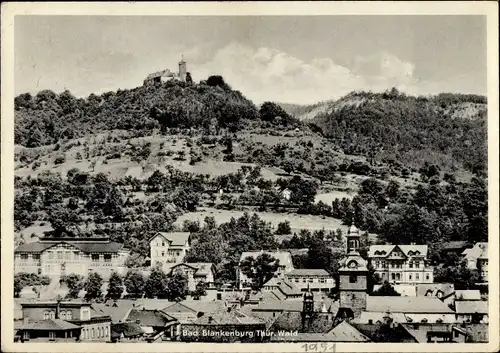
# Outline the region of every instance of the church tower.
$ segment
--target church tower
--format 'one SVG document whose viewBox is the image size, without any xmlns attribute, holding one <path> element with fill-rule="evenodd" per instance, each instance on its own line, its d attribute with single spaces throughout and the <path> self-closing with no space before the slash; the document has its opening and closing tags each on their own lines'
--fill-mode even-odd
<svg viewBox="0 0 500 353">
<path fill-rule="evenodd" d="M 182 82 L 186 82 L 186 74 L 187 72 L 186 63 L 183 59 L 183 55 L 181 59 L 182 60 L 178 63 L 179 67 L 179 78 Z"/>
<path fill-rule="evenodd" d="M 339 278 L 340 310 L 346 318 L 350 318 L 358 316 L 362 311 L 366 309 L 366 305 L 367 275 L 368 275 L 367 262 L 360 255 L 358 251 L 360 242 L 359 230 L 354 226 L 350 226 L 347 237 L 346 256 L 341 262 L 341 266 L 339 269 Z"/>
<path fill-rule="evenodd" d="M 347 254 L 348 254 L 353 251 L 357 252 L 360 246 L 360 236 L 358 228 L 354 225 L 351 225 L 348 231 L 347 237 Z"/>
<path fill-rule="evenodd" d="M 307 331 L 307 327 L 313 317 L 314 311 L 314 295 L 310 290 L 309 286 L 308 284 L 307 290 L 304 294 L 303 298 L 302 317 L 302 332 L 306 332 Z"/>
</svg>

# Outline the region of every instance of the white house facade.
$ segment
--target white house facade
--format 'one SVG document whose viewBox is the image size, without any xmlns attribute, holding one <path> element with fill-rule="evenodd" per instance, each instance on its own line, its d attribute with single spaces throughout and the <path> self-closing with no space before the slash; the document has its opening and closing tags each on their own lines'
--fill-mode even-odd
<svg viewBox="0 0 500 353">
<path fill-rule="evenodd" d="M 125 275 L 126 269 L 125 262 L 130 253 L 121 243 L 111 242 L 109 238 L 42 238 L 38 241 L 21 245 L 15 249 L 15 273 L 26 272 L 49 276 L 63 276 L 73 273 L 85 276 L 93 272 L 99 273 L 105 280 L 110 277 L 112 270 Z"/>
<path fill-rule="evenodd" d="M 164 271 L 169 271 L 172 266 L 183 263 L 187 252 L 190 248 L 190 232 L 157 232 L 150 240 L 150 250 L 151 266 L 154 267 L 160 265 Z"/>
</svg>

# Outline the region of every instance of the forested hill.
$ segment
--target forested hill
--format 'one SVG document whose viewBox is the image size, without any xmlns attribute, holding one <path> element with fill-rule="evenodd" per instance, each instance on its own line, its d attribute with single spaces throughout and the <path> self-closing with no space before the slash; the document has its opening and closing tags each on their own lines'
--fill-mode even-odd
<svg viewBox="0 0 500 353">
<path fill-rule="evenodd" d="M 244 119 L 254 119 L 258 114 L 256 107 L 239 92 L 231 89 L 220 76 L 212 76 L 206 82 L 190 85 L 176 81 L 171 81 L 153 86 L 143 86 L 128 90 L 120 90 L 99 95 L 92 94 L 86 98 L 76 98 L 68 91 L 58 94 L 46 89 L 33 96 L 27 93 L 15 97 L 15 144 L 31 147 L 35 147 L 55 143 L 61 139 L 70 139 L 113 129 L 128 129 L 147 130 L 157 127 L 204 128 L 228 128 L 234 131 Z"/>
<path fill-rule="evenodd" d="M 418 167 L 420 161 L 424 160 L 448 169 L 457 169 L 462 167 L 473 172 L 482 172 L 486 171 L 487 137 L 487 103 L 485 97 L 475 95 L 445 94 L 429 97 L 419 97 L 407 96 L 394 89 L 392 91 L 380 94 L 363 92 L 350 94 L 335 102 L 328 102 L 315 106 L 310 106 L 310 110 L 301 117 L 307 116 L 310 125 L 326 137 L 336 142 L 345 153 L 364 155 L 391 163 L 396 162 L 404 165 Z"/>
</svg>

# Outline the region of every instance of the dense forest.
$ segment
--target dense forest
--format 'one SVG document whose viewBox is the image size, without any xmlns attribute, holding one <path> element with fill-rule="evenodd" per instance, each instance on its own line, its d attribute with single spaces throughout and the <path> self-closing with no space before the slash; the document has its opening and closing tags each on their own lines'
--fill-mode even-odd
<svg viewBox="0 0 500 353">
<path fill-rule="evenodd" d="M 219 76 L 213 76 L 196 85 L 173 81 L 153 86 L 143 86 L 132 89 L 105 93 L 99 96 L 92 94 L 86 98 L 76 98 L 68 91 L 58 94 L 45 90 L 32 97 L 28 92 L 15 97 L 15 143 L 27 147 L 36 147 L 113 129 L 138 130 L 146 133 L 158 127 L 164 131 L 169 128 L 200 129 L 208 133 L 218 134 L 222 131 L 236 132 L 246 128 L 252 122 L 277 129 L 294 127 L 326 137 L 332 146 L 346 154 L 363 156 L 390 165 L 403 166 L 416 171 L 426 163 L 439 165 L 442 170 L 451 171 L 465 169 L 477 174 L 486 173 L 487 140 L 486 97 L 473 95 L 445 94 L 427 97 L 413 97 L 400 93 L 395 89 L 382 93 L 353 92 L 337 101 L 302 107 L 298 106 L 284 105 L 285 109 L 274 103 L 264 102 L 259 109 L 238 91 L 234 90 Z M 314 118 L 303 122 L 299 121 L 301 114 L 312 111 L 324 104 L 328 105 L 329 109 L 319 110 Z"/>
<path fill-rule="evenodd" d="M 443 169 L 456 170 L 462 167 L 475 173 L 485 173 L 487 160 L 487 122 L 486 97 L 473 95 L 445 94 L 428 97 L 418 97 L 408 96 L 393 89 L 384 93 L 369 93 L 365 92 L 351 93 L 334 104 L 333 109 L 319 114 L 310 122 L 311 126 L 338 145 L 345 153 L 369 156 L 389 163 L 395 162 L 412 167 L 420 167 L 422 161 L 440 165 Z"/>
<path fill-rule="evenodd" d="M 86 98 L 76 98 L 68 91 L 58 94 L 45 89 L 34 96 L 28 93 L 22 94 L 15 98 L 15 143 L 27 147 L 36 147 L 55 143 L 62 139 L 71 139 L 108 130 L 118 129 L 131 130 L 151 130 L 155 128 L 199 128 L 214 129 L 225 128 L 237 131 L 243 119 L 255 119 L 258 114 L 257 108 L 239 92 L 232 89 L 222 81 L 206 81 L 212 84 L 203 83 L 191 85 L 181 82 L 171 81 L 153 86 L 143 86 L 132 89 L 105 93 L 99 96 L 92 94 Z"/>
</svg>

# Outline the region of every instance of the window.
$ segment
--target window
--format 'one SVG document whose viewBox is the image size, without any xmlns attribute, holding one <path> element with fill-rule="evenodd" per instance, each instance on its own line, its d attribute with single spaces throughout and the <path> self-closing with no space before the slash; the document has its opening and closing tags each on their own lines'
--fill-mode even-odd
<svg viewBox="0 0 500 353">
<path fill-rule="evenodd" d="M 321 283 L 326 283 L 326 282 L 325 278 L 320 278 L 319 281 Z"/>
<path fill-rule="evenodd" d="M 303 283 L 306 283 L 307 279 L 304 277 L 302 280 Z"/>
<path fill-rule="evenodd" d="M 386 273 L 382 273 L 382 279 L 385 279 L 386 275 Z"/>
<path fill-rule="evenodd" d="M 65 259 L 70 259 L 70 252 L 65 252 L 64 255 L 65 255 Z"/>
<path fill-rule="evenodd" d="M 395 280 L 395 273 L 390 274 L 393 276 L 391 276 L 392 280 Z"/>
<path fill-rule="evenodd" d="M 161 254 L 162 257 L 166 256 L 165 255 L 164 251 L 162 251 Z"/>
<path fill-rule="evenodd" d="M 39 260 L 40 258 L 40 254 L 32 254 L 33 261 L 34 260 Z"/>
<path fill-rule="evenodd" d="M 299 282 L 299 278 L 295 278 L 295 282 L 298 283 Z"/>
<path fill-rule="evenodd" d="M 104 257 L 104 261 L 107 262 L 111 262 L 111 254 L 105 254 Z"/>
<path fill-rule="evenodd" d="M 355 275 L 350 275 L 349 280 L 350 283 L 356 283 L 357 281 L 357 276 Z"/>
<path fill-rule="evenodd" d="M 163 248 L 165 245 L 165 243 L 163 241 L 162 244 Z"/>
<path fill-rule="evenodd" d="M 415 279 L 418 280 L 419 280 L 419 276 L 418 272 L 415 276 Z"/>
<path fill-rule="evenodd" d="M 57 258 L 58 260 L 62 260 L 63 258 L 63 253 L 59 251 L 57 253 Z"/>
<path fill-rule="evenodd" d="M 64 311 L 62 311 L 59 316 L 60 316 L 60 319 L 65 320 L 66 320 L 66 312 Z"/>
<path fill-rule="evenodd" d="M 412 278 L 412 275 L 410 273 L 409 275 L 409 279 L 411 282 Z"/>
<path fill-rule="evenodd" d="M 21 260 L 27 260 L 28 259 L 28 255 L 26 254 L 21 254 Z"/>
<path fill-rule="evenodd" d="M 54 259 L 54 253 L 50 251 L 49 253 L 48 251 L 48 258 L 50 259 Z"/>
<path fill-rule="evenodd" d="M 44 314 L 44 318 L 45 320 L 49 319 L 50 316 L 48 315 L 50 315 L 48 311 L 45 311 Z"/>
<path fill-rule="evenodd" d="M 401 278 L 400 273 L 396 273 L 396 280 L 400 280 Z"/>
<path fill-rule="evenodd" d="M 55 332 L 51 331 L 49 333 L 49 339 L 54 340 L 56 336 Z"/>
<path fill-rule="evenodd" d="M 97 329 L 97 338 L 100 338 L 101 336 L 101 329 L 99 326 Z"/>
<path fill-rule="evenodd" d="M 66 313 L 66 320 L 72 320 L 72 311 L 69 311 L 69 309 Z"/>
<path fill-rule="evenodd" d="M 426 274 L 426 280 L 429 280 L 430 277 L 429 274 Z"/>
<path fill-rule="evenodd" d="M 454 331 L 454 336 L 455 338 L 459 337 L 459 331 L 457 330 Z"/>
<path fill-rule="evenodd" d="M 105 337 L 108 337 L 108 327 L 105 327 Z"/>
<path fill-rule="evenodd" d="M 393 263 L 391 263 L 391 268 L 394 268 L 395 266 L 395 264 Z"/>
<path fill-rule="evenodd" d="M 24 331 L 24 339 L 27 340 L 30 338 L 29 331 Z"/>
<path fill-rule="evenodd" d="M 409 268 L 413 268 L 413 261 L 409 261 Z"/>
<path fill-rule="evenodd" d="M 419 261 L 415 261 L 415 267 L 418 268 L 420 267 L 420 262 Z"/>
<path fill-rule="evenodd" d="M 99 254 L 93 254 L 91 255 L 92 261 L 93 262 L 98 262 L 100 258 Z"/>
<path fill-rule="evenodd" d="M 373 324 L 373 320 L 371 319 L 369 319 L 368 322 L 368 324 Z"/>
<path fill-rule="evenodd" d="M 313 283 L 313 278 L 312 277 L 308 279 L 309 284 L 310 283 Z"/>
<path fill-rule="evenodd" d="M 50 311 L 49 316 L 50 319 L 55 319 L 55 312 L 54 311 Z"/>
<path fill-rule="evenodd" d="M 95 336 L 95 330 L 93 327 L 91 330 L 91 338 L 94 338 Z"/>
</svg>

